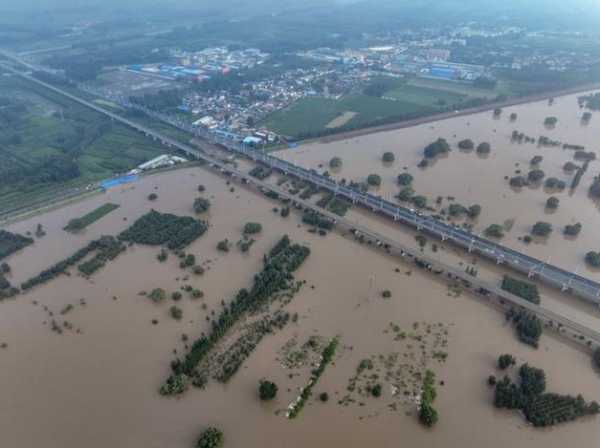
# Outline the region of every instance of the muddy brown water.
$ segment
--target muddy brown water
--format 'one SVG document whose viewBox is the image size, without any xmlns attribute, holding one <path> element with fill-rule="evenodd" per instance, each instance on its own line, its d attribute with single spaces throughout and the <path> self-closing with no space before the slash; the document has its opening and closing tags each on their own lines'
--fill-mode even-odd
<svg viewBox="0 0 600 448">
<path fill-rule="evenodd" d="M 329 143 L 310 143 L 292 151 L 280 151 L 275 155 L 306 167 L 324 170 L 333 156 L 340 156 L 344 162 L 342 169 L 332 172 L 334 178 L 363 181 L 369 173 L 376 173 L 382 176 L 382 186 L 373 192 L 393 201 L 400 188 L 396 182 L 397 175 L 406 171 L 414 176 L 415 193 L 427 196 L 431 206 L 439 195 L 444 198 L 443 206 L 448 207 L 447 195 L 455 197 L 457 202 L 465 205 L 480 204 L 483 210 L 474 227 L 475 232 L 481 232 L 490 224 L 502 224 L 509 219 L 515 220 L 512 230 L 502 239 L 502 243 L 548 262 L 600 281 L 600 271 L 588 268 L 582 260 L 588 250 L 598 250 L 600 242 L 595 231 L 600 221 L 600 207 L 588 197 L 588 190 L 594 176 L 600 175 L 600 161 L 593 161 L 574 194 L 570 194 L 568 188 L 561 192 L 549 192 L 541 185 L 521 188 L 519 192 L 511 188 L 504 176 L 513 177 L 519 169 L 525 177 L 531 168 L 529 161 L 536 155 L 544 156 L 539 168 L 549 177 L 557 177 L 570 185 L 574 173 L 565 173 L 562 168 L 565 162 L 573 160 L 574 150 L 564 150 L 560 147 L 539 147 L 535 144 L 511 143 L 512 130 L 517 130 L 537 139 L 541 134 L 564 143 L 582 145 L 600 155 L 600 148 L 597 137 L 600 130 L 600 122 L 595 115 L 587 125 L 581 122 L 583 110 L 578 107 L 576 94 L 555 99 L 552 105 L 545 101 L 504 108 L 500 119 L 493 118 L 492 111 L 435 122 L 398 130 L 378 133 Z M 432 166 L 420 170 L 416 166 L 423 156 L 423 148 L 439 137 L 445 138 L 454 149 L 450 154 L 435 161 Z M 549 221 L 555 229 L 549 238 L 526 245 L 517 239 L 528 234 L 535 221 Z M 460 151 L 456 143 L 469 137 L 477 144 L 484 141 L 491 143 L 492 151 L 488 156 L 480 156 L 474 151 Z M 562 235 L 563 226 L 578 222 L 583 223 L 583 230 L 577 238 L 569 239 Z M 558 210 L 551 212 L 545 209 L 546 201 L 552 194 L 561 200 Z M 394 153 L 396 159 L 393 164 L 382 164 L 381 155 L 388 151 Z M 551 129 L 544 126 L 544 119 L 550 115 L 558 118 L 558 124 Z M 511 123 L 509 116 L 514 112 L 518 114 L 517 120 Z"/>
<path fill-rule="evenodd" d="M 156 261 L 157 248 L 134 246 L 87 281 L 76 274 L 59 278 L 13 300 L 0 304 L 0 341 L 8 345 L 0 351 L 0 432 L 3 447 L 191 447 L 202 428 L 212 424 L 224 429 L 227 447 L 432 446 L 529 446 L 533 447 L 594 446 L 600 438 L 598 419 L 585 419 L 550 430 L 534 430 L 515 413 L 495 411 L 485 379 L 494 371 L 495 358 L 506 351 L 547 371 L 550 390 L 562 393 L 582 393 L 589 399 L 600 399 L 600 376 L 591 368 L 589 355 L 550 336 L 544 336 L 538 351 L 519 344 L 499 313 L 471 296 L 448 297 L 447 286 L 402 263 L 333 233 L 324 238 L 310 234 L 294 213 L 285 220 L 272 212 L 275 203 L 236 185 L 232 194 L 225 181 L 197 167 L 149 177 L 99 196 L 10 226 L 9 230 L 24 232 L 42 223 L 48 235 L 9 259 L 14 272 L 10 279 L 17 284 L 102 234 L 116 234 L 152 207 L 161 211 L 189 215 L 198 184 L 204 184 L 213 204 L 207 217 L 212 227 L 187 250 L 211 267 L 204 276 L 182 281 L 183 274 L 173 254 L 165 264 Z M 211 383 L 205 391 L 191 389 L 180 399 L 164 399 L 156 391 L 168 373 L 174 349 L 182 350 L 181 334 L 196 337 L 208 328 L 205 316 L 242 287 L 249 286 L 253 275 L 260 269 L 262 256 L 283 233 L 311 247 L 311 254 L 296 276 L 308 282 L 286 308 L 299 314 L 298 322 L 265 339 L 227 385 Z M 336 402 L 345 394 L 348 382 L 361 358 L 396 351 L 399 346 L 384 331 L 392 321 L 407 330 L 416 322 L 441 322 L 449 326 L 447 362 L 428 361 L 445 386 L 438 386 L 439 425 L 432 431 L 423 429 L 406 407 L 392 412 L 387 406 L 393 398 L 386 383 L 382 398 L 365 400 L 365 406 L 341 406 Z M 301 342 L 315 333 L 329 339 L 338 334 L 343 347 L 314 390 L 316 394 L 326 390 L 331 398 L 325 405 L 313 398 L 295 421 L 289 421 L 275 411 L 285 409 L 308 379 L 308 367 L 292 378 L 276 359 L 278 350 L 294 336 Z M 178 304 L 185 314 L 179 323 L 167 315 L 171 300 L 157 305 L 137 293 L 161 286 L 170 292 L 189 282 L 205 292 L 205 299 L 194 302 L 186 294 Z M 216 243 L 224 237 L 236 242 L 246 221 L 262 222 L 264 229 L 248 255 L 235 249 L 224 255 L 217 252 Z M 119 203 L 121 207 L 76 236 L 61 230 L 68 221 L 108 201 Z M 263 376 L 275 380 L 281 389 L 274 403 L 260 403 L 257 397 L 257 382 Z M 59 322 L 68 320 L 74 328 L 59 335 L 51 331 L 49 310 Z M 393 298 L 384 301 L 379 293 L 389 288 Z M 72 303 L 75 308 L 62 317 L 59 310 Z M 153 191 L 159 195 L 154 203 L 145 198 Z"/>
</svg>

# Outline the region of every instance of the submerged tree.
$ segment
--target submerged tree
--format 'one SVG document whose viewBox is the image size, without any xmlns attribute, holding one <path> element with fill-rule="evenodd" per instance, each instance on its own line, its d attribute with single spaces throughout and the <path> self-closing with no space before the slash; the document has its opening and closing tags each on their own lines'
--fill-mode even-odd
<svg viewBox="0 0 600 448">
<path fill-rule="evenodd" d="M 273 382 L 266 380 L 261 380 L 259 384 L 259 396 L 262 401 L 268 401 L 273 399 L 276 397 L 278 390 L 278 386 Z"/>
<path fill-rule="evenodd" d="M 222 431 L 214 427 L 209 427 L 201 433 L 196 445 L 197 448 L 218 448 L 223 445 L 224 437 Z"/>
</svg>

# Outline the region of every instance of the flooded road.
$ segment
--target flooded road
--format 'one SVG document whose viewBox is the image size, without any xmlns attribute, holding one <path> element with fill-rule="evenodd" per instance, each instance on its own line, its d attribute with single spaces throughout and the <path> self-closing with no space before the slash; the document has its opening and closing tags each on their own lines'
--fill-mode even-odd
<svg viewBox="0 0 600 448">
<path fill-rule="evenodd" d="M 286 219 L 271 211 L 277 204 L 195 167 L 143 178 L 139 182 L 111 190 L 104 195 L 9 226 L 8 230 L 25 233 L 41 223 L 48 234 L 8 260 L 13 269 L 10 279 L 16 285 L 103 234 L 117 234 L 150 209 L 188 215 L 201 183 L 213 205 L 205 218 L 211 224 L 208 232 L 187 248 L 208 270 L 199 278 L 181 270 L 173 253 L 164 264 L 155 260 L 159 249 L 135 245 L 88 280 L 73 272 L 0 305 L 0 341 L 8 345 L 0 351 L 0 431 L 3 445 L 13 447 L 192 447 L 201 430 L 212 424 L 224 430 L 227 447 L 431 446 L 541 447 L 586 446 L 600 438 L 598 420 L 585 419 L 549 430 L 530 429 L 516 413 L 495 411 L 486 378 L 495 372 L 496 356 L 506 352 L 546 370 L 550 391 L 583 395 L 588 399 L 600 399 L 600 377 L 591 367 L 588 354 L 545 334 L 537 351 L 519 343 L 499 312 L 472 296 L 450 294 L 447 285 L 398 261 L 334 233 L 324 237 L 308 233 L 294 212 Z M 243 287 L 248 287 L 261 267 L 261 257 L 285 233 L 311 248 L 311 254 L 297 273 L 297 279 L 308 281 L 285 309 L 298 315 L 298 321 L 265 338 L 228 385 L 211 382 L 206 390 L 191 389 L 180 399 L 165 399 L 156 391 L 168 374 L 173 351 L 183 352 L 182 334 L 194 339 L 209 328 L 206 317 Z M 398 353 L 410 360 L 417 342 L 395 340 L 389 330 L 391 323 L 412 333 L 417 326 L 441 324 L 447 329 L 445 363 L 426 355 L 421 363 L 434 370 L 440 383 L 436 403 L 441 420 L 431 432 L 418 424 L 413 406 L 390 407 L 395 401 L 390 383 L 380 371 L 383 393 L 380 398 L 360 398 L 352 406 L 339 404 L 361 359 Z M 308 379 L 309 365 L 290 371 L 281 364 L 281 348 L 292 340 L 305 341 L 313 334 L 327 339 L 339 335 L 341 348 L 315 389 L 316 395 L 326 390 L 331 398 L 324 404 L 313 397 L 296 420 L 286 420 L 282 413 Z M 157 305 L 139 293 L 160 287 L 170 293 L 189 283 L 206 293 L 203 300 L 192 300 L 186 295 L 176 304 L 183 309 L 183 319 L 177 322 L 168 315 L 171 299 Z M 232 242 L 239 240 L 244 223 L 261 222 L 264 228 L 247 255 L 234 248 L 226 255 L 215 250 L 217 242 L 227 237 Z M 93 210 L 107 201 L 121 206 L 76 236 L 61 230 L 70 219 Z M 265 376 L 279 384 L 279 397 L 272 403 L 261 403 L 257 396 L 258 381 Z M 60 335 L 50 329 L 52 318 L 70 325 Z M 437 169 L 458 155 L 458 150 L 432 168 Z M 152 191 L 158 195 L 156 202 L 146 200 Z M 388 289 L 392 298 L 382 299 L 381 291 Z M 70 303 L 74 309 L 61 315 Z"/>
</svg>

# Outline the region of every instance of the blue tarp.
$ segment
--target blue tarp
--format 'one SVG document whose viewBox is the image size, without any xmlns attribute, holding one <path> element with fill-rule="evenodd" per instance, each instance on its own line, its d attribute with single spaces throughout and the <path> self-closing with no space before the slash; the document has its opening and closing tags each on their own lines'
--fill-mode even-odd
<svg viewBox="0 0 600 448">
<path fill-rule="evenodd" d="M 139 176 L 135 175 L 126 175 L 128 176 L 124 176 L 112 179 L 109 179 L 101 182 L 100 185 L 102 188 L 107 189 L 116 186 L 124 184 L 133 182 L 137 180 L 138 180 Z"/>
</svg>

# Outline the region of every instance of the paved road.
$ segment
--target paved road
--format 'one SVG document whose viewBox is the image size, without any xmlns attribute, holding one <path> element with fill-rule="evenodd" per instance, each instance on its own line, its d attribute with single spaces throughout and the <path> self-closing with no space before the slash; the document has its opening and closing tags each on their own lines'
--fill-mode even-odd
<svg viewBox="0 0 600 448">
<path fill-rule="evenodd" d="M 568 329 L 576 335 L 581 335 L 595 346 L 600 345 L 600 333 L 594 329 L 502 290 L 498 286 L 470 276 L 464 272 L 420 253 L 389 238 L 372 231 L 366 227 L 343 218 L 306 201 L 300 200 L 279 188 L 251 177 L 247 174 L 231 168 L 231 166 L 195 149 L 190 146 L 174 140 L 137 123 L 115 114 L 92 103 L 9 67 L 5 67 L 14 73 L 71 99 L 111 118 L 159 140 L 165 144 L 185 152 L 209 163 L 211 167 L 226 175 L 238 178 L 246 184 L 255 185 L 263 191 L 272 191 L 301 208 L 314 210 L 334 222 L 340 228 L 352 231 L 355 235 L 360 234 L 374 243 L 375 247 L 381 247 L 391 254 L 410 258 L 419 265 L 438 274 L 444 273 L 450 278 L 462 279 L 463 285 L 473 288 L 487 296 L 494 295 L 516 306 L 529 310 L 544 320 Z M 443 232 L 444 237 L 462 238 L 465 232 L 386 202 L 382 199 L 372 195 L 358 192 L 338 184 L 325 177 L 241 145 L 228 143 L 228 148 L 241 153 L 255 160 L 307 180 L 354 201 L 363 203 L 382 213 L 389 214 L 396 219 L 423 229 L 430 229 L 437 234 Z M 494 243 L 484 242 L 493 251 Z"/>
</svg>

